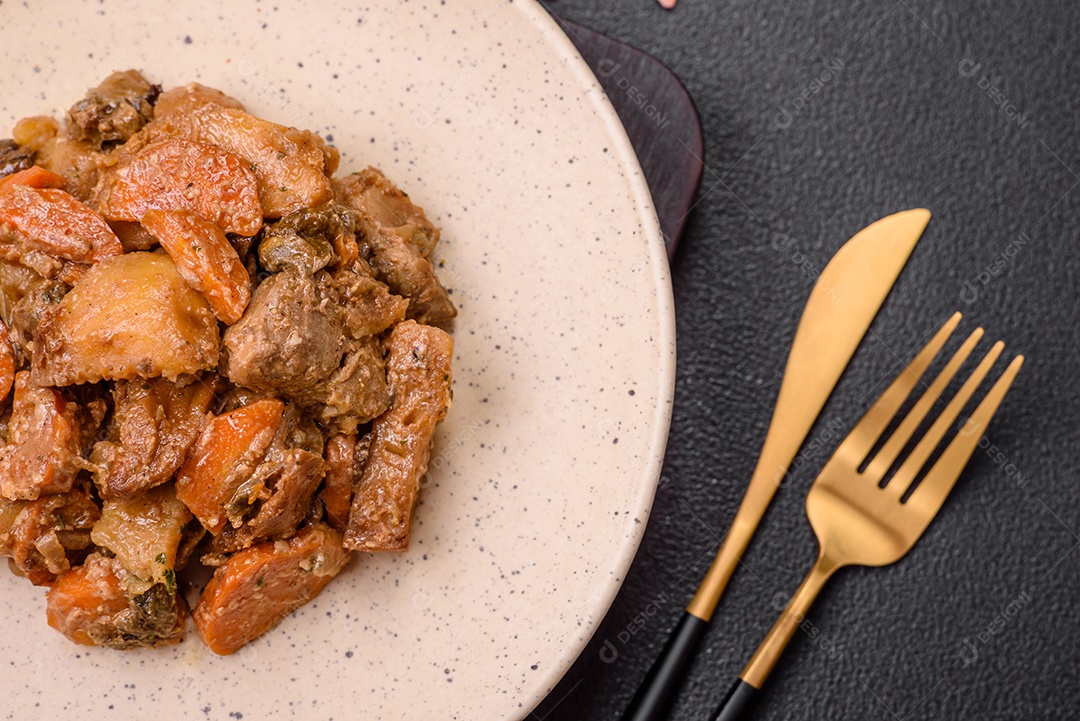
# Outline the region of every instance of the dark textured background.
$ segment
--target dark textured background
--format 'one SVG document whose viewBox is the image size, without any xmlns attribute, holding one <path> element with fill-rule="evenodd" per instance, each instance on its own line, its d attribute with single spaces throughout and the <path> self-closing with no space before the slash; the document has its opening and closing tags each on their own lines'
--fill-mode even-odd
<svg viewBox="0 0 1080 721">
<path fill-rule="evenodd" d="M 1029 359 L 988 433 L 989 450 L 977 453 L 937 520 L 907 558 L 887 569 L 848 569 L 833 579 L 772 677 L 754 719 L 1075 719 L 1080 717 L 1080 550 L 1079 404 L 1077 346 L 1080 197 L 1080 4 L 910 0 L 870 2 L 683 0 L 669 13 L 650 0 L 557 0 L 550 10 L 653 53 L 676 72 L 697 102 L 705 133 L 707 170 L 673 266 L 679 349 L 676 403 L 663 477 L 642 546 L 612 610 L 569 674 L 529 718 L 546 721 L 617 719 L 682 610 L 733 515 L 763 439 L 791 337 L 814 277 L 841 243 L 872 220 L 907 207 L 928 206 L 935 217 L 802 452 L 805 462 L 778 494 L 720 607 L 673 711 L 672 719 L 705 719 L 735 677 L 812 561 L 816 547 L 802 507 L 813 475 L 901 359 L 909 359 L 922 337 L 955 310 L 965 311 L 964 330 L 980 324 Z"/>
</svg>

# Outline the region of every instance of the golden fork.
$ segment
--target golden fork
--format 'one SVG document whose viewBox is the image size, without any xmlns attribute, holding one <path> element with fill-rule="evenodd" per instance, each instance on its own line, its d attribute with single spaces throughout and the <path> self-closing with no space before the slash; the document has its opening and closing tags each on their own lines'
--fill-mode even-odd
<svg viewBox="0 0 1080 721">
<path fill-rule="evenodd" d="M 884 566 L 902 558 L 923 533 L 944 502 L 1023 363 L 1023 356 L 1016 356 L 918 484 L 911 487 L 1005 347 L 1001 341 L 996 342 L 891 477 L 887 477 L 913 435 L 983 335 L 979 327 L 964 342 L 874 456 L 870 454 L 924 373 L 957 327 L 962 314 L 953 315 L 884 392 L 835 451 L 811 487 L 806 502 L 807 515 L 819 542 L 818 559 L 742 672 L 712 721 L 735 721 L 764 682 L 823 586 L 836 570 L 847 565 Z"/>
</svg>

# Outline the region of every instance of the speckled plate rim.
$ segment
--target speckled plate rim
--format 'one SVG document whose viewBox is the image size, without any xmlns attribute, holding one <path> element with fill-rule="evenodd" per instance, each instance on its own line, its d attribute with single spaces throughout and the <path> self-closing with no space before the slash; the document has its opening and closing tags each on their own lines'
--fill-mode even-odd
<svg viewBox="0 0 1080 721">
<path fill-rule="evenodd" d="M 659 314 L 658 345 L 661 350 L 659 365 L 657 403 L 654 413 L 651 442 L 647 452 L 649 462 L 645 465 L 633 514 L 646 520 L 649 516 L 659 481 L 670 428 L 675 384 L 676 360 L 676 329 L 670 270 L 662 233 L 651 194 L 639 161 L 623 125 L 604 90 L 574 44 L 539 0 L 520 1 L 516 4 L 538 28 L 583 86 L 587 98 L 603 121 L 631 188 L 646 241 L 646 247 Z M 569 645 L 559 662 L 553 665 L 539 680 L 539 691 L 524 701 L 524 719 L 540 703 L 562 678 L 584 650 L 610 608 L 635 557 L 648 522 L 636 526 L 636 533 L 627 535 L 608 577 L 615 581 L 608 583 L 590 620 L 590 627 L 583 630 L 578 643 Z"/>
</svg>

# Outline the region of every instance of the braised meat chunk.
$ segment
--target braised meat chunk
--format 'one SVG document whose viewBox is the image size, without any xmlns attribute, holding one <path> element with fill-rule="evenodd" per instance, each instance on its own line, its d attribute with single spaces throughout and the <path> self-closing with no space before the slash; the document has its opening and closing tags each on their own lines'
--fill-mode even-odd
<svg viewBox="0 0 1080 721">
<path fill-rule="evenodd" d="M 79 423 L 77 404 L 68 401 L 58 390 L 33 386 L 30 372 L 21 371 L 15 376 L 13 409 L 8 434 L 8 444 L 0 449 L 0 496 L 9 500 L 34 500 L 43 494 L 64 493 L 71 490 L 77 473 L 87 465 L 81 455 L 82 438 Z"/>
<path fill-rule="evenodd" d="M 243 317 L 226 331 L 223 341 L 225 352 L 222 367 L 223 374 L 237 385 L 286 397 L 304 393 L 317 385 L 339 366 L 343 351 L 341 324 L 326 303 L 313 278 L 288 271 L 270 276 L 258 286 Z"/>
<path fill-rule="evenodd" d="M 356 339 L 379 334 L 404 319 L 410 301 L 391 293 L 385 284 L 375 279 L 366 264 L 359 262 L 350 267 L 337 270 L 330 275 L 330 285 L 338 300 L 337 308 L 346 333 L 352 338 Z"/>
<path fill-rule="evenodd" d="M 27 169 L 33 166 L 33 151 L 29 148 L 20 145 L 12 139 L 0 139 L 0 177 L 8 176 L 19 171 Z"/>
<path fill-rule="evenodd" d="M 374 224 L 380 228 L 393 230 L 412 245 L 422 257 L 428 258 L 439 242 L 440 232 L 427 218 L 422 208 L 414 204 L 406 193 L 391 183 L 380 170 L 370 167 L 334 180 L 335 198 L 356 211 L 363 223 Z"/>
<path fill-rule="evenodd" d="M 358 426 L 376 417 L 385 411 L 390 401 L 390 392 L 387 382 L 381 344 L 375 336 L 368 336 L 358 340 L 346 339 L 346 349 L 341 366 L 309 392 L 300 396 L 300 401 L 313 409 L 315 416 L 327 426 L 343 432 L 355 432 Z"/>
<path fill-rule="evenodd" d="M 126 141 L 153 118 L 155 102 L 161 90 L 160 86 L 152 85 L 135 70 L 113 73 L 98 86 L 90 90 L 85 97 L 69 109 L 67 129 L 73 139 L 88 141 L 99 148 L 106 144 Z"/>
<path fill-rule="evenodd" d="M 234 384 L 292 400 L 311 410 L 319 420 L 340 430 L 351 431 L 382 413 L 390 402 L 383 359 L 377 338 L 363 332 L 369 328 L 384 329 L 399 315 L 401 304 L 375 290 L 367 307 L 351 304 L 346 309 L 333 278 L 322 271 L 311 277 L 288 270 L 271 276 L 259 285 L 243 318 L 225 332 L 222 371 Z"/>
<path fill-rule="evenodd" d="M 90 459 L 95 466 L 95 482 L 104 498 L 128 498 L 171 480 L 208 421 L 210 409 L 218 383 L 214 375 L 206 379 L 186 378 L 176 382 L 161 378 L 146 380 L 118 381 L 113 388 L 115 439 L 101 441 L 96 444 Z"/>
<path fill-rule="evenodd" d="M 32 352 L 34 334 L 41 319 L 48 310 L 60 302 L 70 289 L 68 285 L 57 280 L 47 280 L 28 270 L 6 265 L 0 268 L 0 284 L 3 288 L 10 310 L 11 339 L 16 349 L 20 365 L 29 359 Z M 19 270 L 27 270 L 25 274 Z"/>
<path fill-rule="evenodd" d="M 325 473 L 326 466 L 320 455 L 300 448 L 279 448 L 272 450 L 252 475 L 238 490 L 229 504 L 235 518 L 241 525 L 228 525 L 214 541 L 215 550 L 228 553 L 244 549 L 259 541 L 287 539 L 294 535 L 298 526 L 308 514 L 311 500 Z"/>
<path fill-rule="evenodd" d="M 51 583 L 57 576 L 70 568 L 72 559 L 91 545 L 90 530 L 100 516 L 100 509 L 88 493 L 79 487 L 66 493 L 45 495 L 33 501 L 10 501 L 0 498 L 0 556 L 8 557 L 21 574 L 37 586 Z"/>
<path fill-rule="evenodd" d="M 373 422 L 368 459 L 354 496 L 345 537 L 345 547 L 355 550 L 374 551 L 408 549 L 410 525 L 422 478 L 426 472 L 436 426 L 444 417 L 450 405 L 451 363 L 454 340 L 446 333 L 436 328 L 407 321 L 395 327 L 388 340 L 387 368 L 393 401 L 388 411 Z"/>
<path fill-rule="evenodd" d="M 426 218 L 422 209 L 415 205 L 377 170 L 370 168 L 335 181 L 335 196 L 355 212 L 360 254 L 368 262 L 378 278 L 395 294 L 409 299 L 407 317 L 426 324 L 447 322 L 458 313 L 445 289 L 438 280 L 429 256 L 439 240 L 439 233 Z"/>
</svg>

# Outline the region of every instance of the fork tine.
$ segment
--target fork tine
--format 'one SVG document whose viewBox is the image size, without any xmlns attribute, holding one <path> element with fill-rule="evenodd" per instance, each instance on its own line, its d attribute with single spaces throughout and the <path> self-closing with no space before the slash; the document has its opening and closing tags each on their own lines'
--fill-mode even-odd
<svg viewBox="0 0 1080 721">
<path fill-rule="evenodd" d="M 981 327 L 972 332 L 912 408 L 907 415 L 868 465 L 864 473 L 867 478 L 879 480 L 885 476 L 932 407 L 938 401 L 948 385 L 972 351 L 985 332 Z"/>
<path fill-rule="evenodd" d="M 865 414 L 842 444 L 845 454 L 850 453 L 857 459 L 856 465 L 860 465 L 901 407 L 913 389 L 960 322 L 962 314 L 957 312 L 940 328 L 926 345 L 902 371 Z"/>
<path fill-rule="evenodd" d="M 1024 361 L 1023 355 L 1015 358 L 980 403 L 976 410 L 914 491 L 906 504 L 910 509 L 923 516 L 927 525 L 934 517 L 953 487 L 962 470 L 966 465 L 990 421 L 1010 387 Z"/>
<path fill-rule="evenodd" d="M 1004 349 L 1004 342 L 998 341 L 985 356 L 919 442 L 909 456 L 903 462 L 893 478 L 888 481 L 885 491 L 899 498 L 906 492 L 947 431 L 955 422 L 961 412 Z"/>
</svg>

